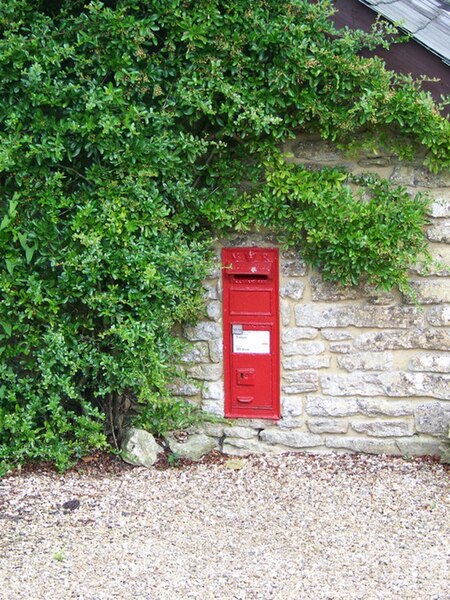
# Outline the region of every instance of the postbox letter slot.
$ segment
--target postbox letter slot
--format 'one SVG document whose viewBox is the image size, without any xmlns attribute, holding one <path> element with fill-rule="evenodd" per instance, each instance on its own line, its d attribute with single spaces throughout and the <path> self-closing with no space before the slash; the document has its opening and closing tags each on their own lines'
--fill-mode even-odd
<svg viewBox="0 0 450 600">
<path fill-rule="evenodd" d="M 237 274 L 233 275 L 234 279 L 241 280 L 246 279 L 244 280 L 249 280 L 253 281 L 258 280 L 267 280 L 268 276 L 265 274 L 254 274 L 251 273 L 247 274 Z"/>
<path fill-rule="evenodd" d="M 252 402 L 253 401 L 253 397 L 237 397 L 238 402 L 244 404 L 248 404 Z"/>
</svg>

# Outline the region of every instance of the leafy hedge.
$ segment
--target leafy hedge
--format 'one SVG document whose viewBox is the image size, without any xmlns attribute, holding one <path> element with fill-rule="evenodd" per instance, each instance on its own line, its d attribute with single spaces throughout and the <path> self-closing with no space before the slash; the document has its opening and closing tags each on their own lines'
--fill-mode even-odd
<svg viewBox="0 0 450 600">
<path fill-rule="evenodd" d="M 402 189 L 392 189 L 383 181 L 361 179 L 356 183 L 373 197 L 370 201 L 352 195 L 346 175 L 339 171 L 314 172 L 286 165 L 277 148 L 299 130 L 319 132 L 323 137 L 349 142 L 355 131 L 377 132 L 389 144 L 394 131 L 396 152 L 411 153 L 416 146 L 427 149 L 427 164 L 434 169 L 450 165 L 449 123 L 418 84 L 387 71 L 379 58 L 363 59 L 357 54 L 362 47 L 385 43 L 385 33 L 337 32 L 330 21 L 330 2 L 309 3 L 303 0 L 191 0 L 144 1 L 0 0 L 0 188 L 0 290 L 0 462 L 4 469 L 28 459 L 50 459 L 64 469 L 74 457 L 106 444 L 105 419 L 110 433 L 119 436 L 123 420 L 133 402 L 152 403 L 166 397 L 182 346 L 174 326 L 197 318 L 202 308 L 201 282 L 209 268 L 209 243 L 216 234 L 258 226 L 272 227 L 289 244 L 302 249 L 309 261 L 323 270 L 324 276 L 352 284 L 365 277 L 382 286 L 406 285 L 406 269 L 424 250 L 425 199 L 411 200 Z"/>
</svg>

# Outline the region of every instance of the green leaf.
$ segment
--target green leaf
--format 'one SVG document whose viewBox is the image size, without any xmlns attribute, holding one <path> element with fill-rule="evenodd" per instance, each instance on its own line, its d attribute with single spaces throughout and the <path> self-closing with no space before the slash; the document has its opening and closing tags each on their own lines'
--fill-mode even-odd
<svg viewBox="0 0 450 600">
<path fill-rule="evenodd" d="M 18 233 L 18 238 L 21 245 L 24 250 L 25 250 L 28 248 L 27 243 L 27 238 L 26 234 L 24 234 Z"/>
<path fill-rule="evenodd" d="M 8 226 L 11 221 L 11 217 L 10 219 L 9 215 L 5 215 L 2 220 L 0 224 L 0 231 L 4 229 Z"/>
<path fill-rule="evenodd" d="M 30 263 L 31 261 L 37 246 L 35 245 L 31 247 L 26 246 L 28 247 L 25 248 L 26 259 L 27 263 Z"/>
<path fill-rule="evenodd" d="M 7 269 L 11 276 L 13 276 L 16 263 L 15 259 L 5 258 L 5 261 Z"/>
<path fill-rule="evenodd" d="M 0 323 L 2 326 L 5 332 L 8 336 L 11 336 L 12 332 L 12 324 L 9 322 L 3 321 L 3 319 Z"/>
<path fill-rule="evenodd" d="M 11 217 L 15 217 L 17 212 L 16 209 L 17 209 L 18 201 L 18 200 L 14 199 L 19 195 L 15 194 L 14 193 L 13 199 L 10 200 L 9 205 L 9 215 L 10 213 Z"/>
</svg>

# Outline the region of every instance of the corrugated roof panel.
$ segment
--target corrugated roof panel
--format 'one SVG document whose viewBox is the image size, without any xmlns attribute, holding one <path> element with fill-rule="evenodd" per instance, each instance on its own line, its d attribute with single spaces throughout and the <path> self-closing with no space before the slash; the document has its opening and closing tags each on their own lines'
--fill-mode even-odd
<svg viewBox="0 0 450 600">
<path fill-rule="evenodd" d="M 411 33 L 416 40 L 441 57 L 444 62 L 450 65 L 450 3 L 446 0 L 359 0 L 361 2 L 398 25 L 403 29 Z"/>
<path fill-rule="evenodd" d="M 426 26 L 434 16 L 433 14 L 429 15 L 425 14 L 429 11 L 418 10 L 404 2 L 400 0 L 400 1 L 393 3 L 380 2 L 377 6 L 377 11 L 410 31 L 415 31 Z"/>
<path fill-rule="evenodd" d="M 450 65 L 450 15 L 446 18 L 439 16 L 428 24 L 424 29 L 415 33 L 414 38 L 416 39 L 428 47 L 432 48 L 434 52 L 440 55 L 446 63 Z"/>
</svg>

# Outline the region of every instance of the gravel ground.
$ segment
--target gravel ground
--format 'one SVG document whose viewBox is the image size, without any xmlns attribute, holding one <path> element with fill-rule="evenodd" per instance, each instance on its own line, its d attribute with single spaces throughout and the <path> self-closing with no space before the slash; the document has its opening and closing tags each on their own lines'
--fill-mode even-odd
<svg viewBox="0 0 450 600">
<path fill-rule="evenodd" d="M 431 461 L 348 455 L 290 455 L 254 458 L 229 462 L 224 458 L 176 469 L 159 470 L 138 468 L 103 474 L 94 472 L 61 474 L 38 472 L 0 479 L 0 598 L 5 599 L 182 599 L 278 599 L 323 600 L 384 599 L 449 600 L 450 508 L 448 469 Z"/>
</svg>

